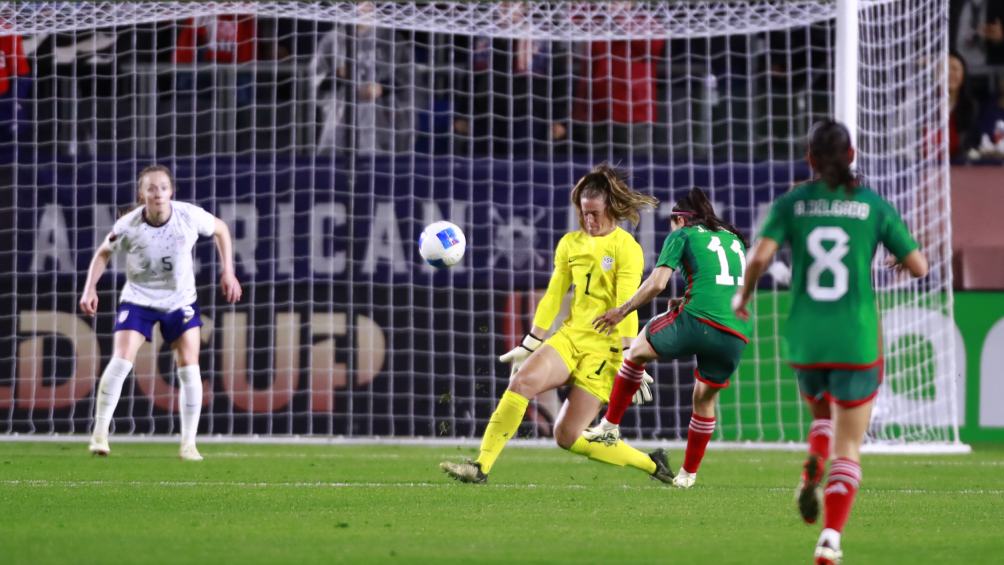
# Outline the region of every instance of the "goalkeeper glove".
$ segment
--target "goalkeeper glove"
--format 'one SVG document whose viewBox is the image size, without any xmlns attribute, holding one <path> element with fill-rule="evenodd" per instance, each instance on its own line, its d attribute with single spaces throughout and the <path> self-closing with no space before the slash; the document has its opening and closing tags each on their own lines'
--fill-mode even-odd
<svg viewBox="0 0 1004 565">
<path fill-rule="evenodd" d="M 653 398 L 652 390 L 650 385 L 654 382 L 654 378 L 645 371 L 642 373 L 642 382 L 640 387 L 637 392 L 633 395 L 632 402 L 635 405 L 639 405 L 651 402 Z"/>
<path fill-rule="evenodd" d="M 544 341 L 529 333 L 523 338 L 522 343 L 498 358 L 500 362 L 511 364 L 511 374 L 514 374 L 525 361 Z"/>
</svg>

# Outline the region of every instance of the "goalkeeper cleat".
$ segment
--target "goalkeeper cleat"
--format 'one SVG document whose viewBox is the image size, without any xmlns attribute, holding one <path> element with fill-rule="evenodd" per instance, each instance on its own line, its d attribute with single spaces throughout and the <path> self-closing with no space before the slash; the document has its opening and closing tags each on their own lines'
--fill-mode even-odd
<svg viewBox="0 0 1004 565">
<path fill-rule="evenodd" d="M 673 485 L 679 488 L 687 489 L 692 487 L 696 483 L 697 473 L 690 473 L 681 468 L 673 480 Z"/>
<path fill-rule="evenodd" d="M 461 463 L 457 463 L 445 461 L 440 464 L 440 469 L 453 478 L 464 483 L 469 483 L 482 484 L 487 483 L 487 475 L 482 472 L 480 463 L 468 459 Z"/>
<path fill-rule="evenodd" d="M 606 427 L 601 423 L 587 429 L 582 432 L 582 437 L 592 443 L 602 443 L 608 446 L 616 444 L 620 439 L 620 433 L 619 426 Z"/>
<path fill-rule="evenodd" d="M 798 508 L 802 518 L 808 524 L 812 524 L 817 521 L 822 503 L 823 492 L 820 484 L 822 476 L 822 465 L 817 455 L 810 455 L 805 462 L 802 479 L 796 492 Z"/>
<path fill-rule="evenodd" d="M 184 461 L 202 461 L 203 459 L 196 446 L 194 443 L 188 443 L 182 445 L 179 452 L 179 457 Z"/>
<path fill-rule="evenodd" d="M 654 479 L 669 484 L 673 484 L 674 475 L 669 464 L 668 454 L 662 449 L 657 449 L 649 454 L 649 458 L 655 463 L 656 469 L 650 476 Z"/>
<path fill-rule="evenodd" d="M 110 452 L 107 435 L 93 434 L 90 439 L 88 450 L 92 455 L 103 456 L 108 456 Z"/>
</svg>

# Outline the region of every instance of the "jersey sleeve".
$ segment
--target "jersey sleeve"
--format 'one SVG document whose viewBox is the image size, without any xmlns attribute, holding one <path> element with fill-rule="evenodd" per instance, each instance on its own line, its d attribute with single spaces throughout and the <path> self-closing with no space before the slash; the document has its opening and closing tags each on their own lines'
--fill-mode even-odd
<svg viewBox="0 0 1004 565">
<path fill-rule="evenodd" d="M 196 205 L 189 205 L 188 210 L 194 226 L 196 227 L 197 232 L 200 236 L 207 237 L 213 235 L 215 231 L 216 221 L 216 217 L 201 207 Z"/>
<path fill-rule="evenodd" d="M 126 215 L 121 217 L 115 221 L 111 230 L 107 237 L 110 249 L 114 252 L 118 252 L 120 250 L 127 233 L 127 229 L 134 214 L 128 212 Z"/>
<path fill-rule="evenodd" d="M 656 264 L 656 267 L 668 267 L 674 270 L 679 269 L 687 238 L 685 230 L 679 229 L 669 234 L 664 241 L 663 247 Z"/>
<path fill-rule="evenodd" d="M 784 244 L 788 239 L 790 235 L 790 221 L 786 199 L 780 199 L 771 206 L 769 213 L 760 230 L 759 237 L 772 239 L 780 245 Z"/>
<path fill-rule="evenodd" d="M 885 247 L 899 260 L 903 260 L 909 253 L 919 248 L 919 244 L 911 235 L 908 228 L 896 209 L 888 201 L 883 201 L 880 229 L 880 239 Z"/>
<path fill-rule="evenodd" d="M 560 240 L 555 251 L 554 260 L 554 268 L 547 289 L 536 310 L 533 322 L 533 326 L 549 329 L 560 310 L 562 300 L 571 285 L 572 278 L 571 271 L 568 265 L 568 245 L 566 236 Z"/>
<path fill-rule="evenodd" d="M 615 287 L 616 291 L 616 306 L 626 303 L 639 288 L 644 268 L 644 255 L 641 247 L 635 240 L 631 239 L 628 244 L 622 247 L 622 256 L 618 258 L 620 265 L 616 277 Z M 621 338 L 634 338 L 638 332 L 638 314 L 636 309 L 623 319 L 616 327 Z"/>
</svg>

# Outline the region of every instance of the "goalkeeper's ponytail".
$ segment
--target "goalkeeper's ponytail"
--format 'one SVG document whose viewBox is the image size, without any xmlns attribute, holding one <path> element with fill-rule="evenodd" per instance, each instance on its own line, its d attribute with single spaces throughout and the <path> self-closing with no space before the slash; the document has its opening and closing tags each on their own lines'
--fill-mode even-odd
<svg viewBox="0 0 1004 565">
<path fill-rule="evenodd" d="M 576 184 L 572 191 L 571 198 L 572 202 L 579 214 L 580 227 L 582 225 L 581 204 L 581 198 L 603 198 L 606 202 L 608 214 L 618 223 L 626 220 L 637 226 L 640 220 L 639 211 L 644 208 L 654 208 L 658 205 L 658 201 L 655 197 L 632 190 L 627 184 L 624 174 L 605 162 L 594 167 L 591 172 L 583 176 Z"/>
</svg>

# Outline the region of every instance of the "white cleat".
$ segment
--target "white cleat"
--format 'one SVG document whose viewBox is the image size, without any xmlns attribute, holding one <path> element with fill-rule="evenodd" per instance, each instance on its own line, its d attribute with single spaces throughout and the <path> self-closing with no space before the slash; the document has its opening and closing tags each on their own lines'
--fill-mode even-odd
<svg viewBox="0 0 1004 565">
<path fill-rule="evenodd" d="M 202 457 L 194 443 L 182 445 L 179 452 L 179 457 L 184 461 L 203 461 L 204 458 Z"/>
<path fill-rule="evenodd" d="M 840 549 L 840 534 L 833 530 L 829 529 L 825 529 L 821 531 L 819 540 L 814 551 L 814 565 L 839 565 L 842 561 L 842 552 Z"/>
<path fill-rule="evenodd" d="M 92 455 L 103 456 L 108 456 L 110 452 L 110 449 L 107 435 L 93 434 L 90 439 L 88 450 Z"/>
<path fill-rule="evenodd" d="M 673 480 L 673 485 L 678 488 L 687 489 L 691 488 L 696 483 L 697 473 L 692 474 L 686 471 L 681 467 L 678 473 Z"/>
<path fill-rule="evenodd" d="M 839 565 L 842 561 L 842 551 L 838 549 L 835 549 L 824 543 L 819 545 L 815 549 L 814 556 L 816 565 Z"/>
<path fill-rule="evenodd" d="M 582 432 L 582 437 L 589 442 L 598 443 L 602 443 L 608 446 L 616 444 L 620 439 L 620 433 L 619 426 L 605 427 L 602 423 L 587 429 Z"/>
</svg>

